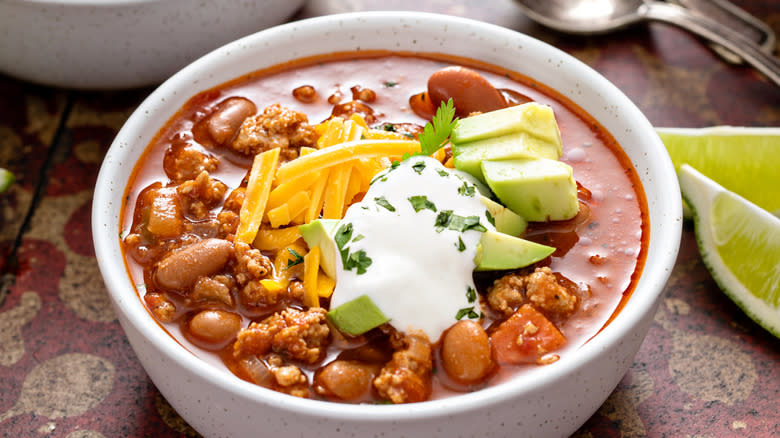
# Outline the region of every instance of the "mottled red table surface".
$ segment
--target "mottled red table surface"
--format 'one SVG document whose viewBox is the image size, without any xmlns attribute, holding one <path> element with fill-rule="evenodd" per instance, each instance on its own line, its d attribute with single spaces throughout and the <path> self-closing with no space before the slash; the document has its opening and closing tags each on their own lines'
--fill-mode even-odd
<svg viewBox="0 0 780 438">
<path fill-rule="evenodd" d="M 152 88 L 128 91 L 92 92 L 47 88 L 0 75 L 0 165 L 16 173 L 19 181 L 0 197 L 0 434 L 5 437 L 55 437 L 82 438 L 150 436 L 169 437 L 197 435 L 164 400 L 141 367 L 116 320 L 95 261 L 90 228 L 92 193 L 101 160 L 122 123 Z M 751 321 L 721 293 L 702 263 L 690 224 L 685 225 L 678 259 L 654 323 L 629 372 L 595 415 L 576 433 L 576 437 L 780 437 L 780 342 Z M 311 1 L 295 18 L 354 10 L 413 9 L 475 18 L 531 34 L 558 47 L 598 70 L 628 95 L 656 126 L 700 127 L 714 125 L 780 126 L 780 89 L 749 68 L 727 64 L 698 39 L 681 30 L 662 24 L 639 25 L 615 34 L 587 38 L 559 35 L 532 23 L 509 0 L 454 2 L 442 0 L 393 1 L 317 1 Z M 780 34 L 780 0 L 734 0 L 738 5 L 767 22 Z"/>
</svg>

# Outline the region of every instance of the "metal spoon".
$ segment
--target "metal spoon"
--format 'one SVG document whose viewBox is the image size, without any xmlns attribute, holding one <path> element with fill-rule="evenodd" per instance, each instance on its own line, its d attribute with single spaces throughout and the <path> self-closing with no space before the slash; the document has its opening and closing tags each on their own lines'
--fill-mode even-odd
<svg viewBox="0 0 780 438">
<path fill-rule="evenodd" d="M 701 15 L 693 13 L 680 6 L 652 0 L 515 0 L 528 17 L 544 25 L 562 32 L 584 34 L 599 34 L 622 28 L 643 20 L 653 20 L 673 24 L 688 30 L 710 41 L 726 47 L 767 76 L 771 81 L 780 87 L 780 60 L 763 52 L 755 43 L 726 27 Z"/>
<path fill-rule="evenodd" d="M 741 8 L 727 0 L 666 0 L 667 2 L 676 4 L 707 17 L 737 32 L 758 45 L 763 52 L 771 55 L 775 49 L 776 39 L 774 31 L 765 23 Z M 743 60 L 732 52 L 714 43 L 709 43 L 713 50 L 729 63 L 742 64 Z"/>
</svg>

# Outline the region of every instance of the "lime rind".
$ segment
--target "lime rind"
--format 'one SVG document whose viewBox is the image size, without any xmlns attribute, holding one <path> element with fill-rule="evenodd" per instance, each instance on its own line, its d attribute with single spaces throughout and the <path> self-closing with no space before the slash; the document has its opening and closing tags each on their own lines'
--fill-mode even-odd
<svg viewBox="0 0 780 438">
<path fill-rule="evenodd" d="M 682 163 L 687 163 L 728 190 L 734 192 L 776 215 L 780 217 L 780 172 L 776 172 L 774 167 L 766 164 L 780 162 L 780 127 L 749 127 L 716 126 L 705 128 L 655 128 L 664 143 L 678 171 Z M 691 218 L 687 211 L 684 217 Z"/>
<path fill-rule="evenodd" d="M 5 192 L 15 181 L 15 175 L 11 172 L 4 168 L 0 168 L 0 193 Z"/>
<path fill-rule="evenodd" d="M 780 219 L 745 199 L 727 190 L 690 166 L 682 165 L 678 173 L 683 196 L 692 208 L 696 237 L 703 260 L 721 290 L 745 312 L 748 316 L 775 336 L 780 338 Z"/>
</svg>

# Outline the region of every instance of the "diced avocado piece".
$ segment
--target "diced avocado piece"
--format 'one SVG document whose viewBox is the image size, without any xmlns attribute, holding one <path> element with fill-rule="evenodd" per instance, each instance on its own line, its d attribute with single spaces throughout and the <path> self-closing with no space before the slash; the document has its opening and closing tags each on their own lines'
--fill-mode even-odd
<svg viewBox="0 0 780 438">
<path fill-rule="evenodd" d="M 336 280 L 336 263 L 339 259 L 339 254 L 333 236 L 340 220 L 336 219 L 316 219 L 309 223 L 298 227 L 304 240 L 310 248 L 316 246 L 320 246 L 320 266 L 325 274 L 331 278 Z"/>
<path fill-rule="evenodd" d="M 475 257 L 476 271 L 501 270 L 516 269 L 530 265 L 544 259 L 554 252 L 555 248 L 498 232 L 489 230 L 482 234 Z"/>
<path fill-rule="evenodd" d="M 509 209 L 498 203 L 482 195 L 481 200 L 493 218 L 495 223 L 494 224 L 497 231 L 513 236 L 518 236 L 525 232 L 528 224 L 526 220 Z"/>
<path fill-rule="evenodd" d="M 456 122 L 449 140 L 454 144 L 462 144 L 493 137 L 497 137 L 518 132 L 525 132 L 544 141 L 558 145 L 559 157 L 562 152 L 562 143 L 559 129 L 553 111 L 550 106 L 534 102 L 530 102 L 525 104 L 513 106 L 461 119 Z"/>
<path fill-rule="evenodd" d="M 579 208 L 576 185 L 571 167 L 563 162 L 546 159 L 527 159 L 521 160 L 483 161 L 482 167 L 487 183 L 502 204 L 529 221 L 553 221 L 570 219 L 576 215 Z"/>
<path fill-rule="evenodd" d="M 342 332 L 354 336 L 360 335 L 389 321 L 389 320 L 367 295 L 362 295 L 331 310 L 327 314 L 330 321 Z"/>
<path fill-rule="evenodd" d="M 532 135 L 526 132 L 517 132 L 496 137 L 492 137 L 467 143 L 458 144 L 453 143 L 452 149 L 454 164 L 456 168 L 472 175 L 481 181 L 485 181 L 480 166 L 481 162 L 487 160 L 497 160 L 521 158 L 544 158 L 556 160 L 560 158 L 561 150 L 561 145 Z"/>
</svg>

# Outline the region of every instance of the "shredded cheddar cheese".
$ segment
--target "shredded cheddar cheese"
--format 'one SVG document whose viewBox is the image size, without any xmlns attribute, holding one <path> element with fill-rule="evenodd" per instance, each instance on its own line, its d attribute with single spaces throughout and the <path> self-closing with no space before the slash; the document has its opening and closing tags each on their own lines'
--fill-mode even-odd
<svg viewBox="0 0 780 438">
<path fill-rule="evenodd" d="M 275 148 L 256 155 L 249 176 L 249 180 L 245 200 L 239 212 L 239 225 L 236 234 L 236 240 L 248 244 L 253 242 L 261 224 L 277 166 L 280 152 L 279 148 Z"/>
<path fill-rule="evenodd" d="M 290 245 L 300 238 L 301 238 L 301 234 L 297 226 L 282 228 L 263 228 L 258 232 L 253 244 L 254 247 L 258 249 L 267 251 L 280 250 Z"/>
<path fill-rule="evenodd" d="M 317 284 L 317 292 L 320 297 L 325 298 L 329 298 L 332 294 L 335 288 L 336 280 L 328 276 L 324 272 L 320 271 L 318 275 Z"/>
<path fill-rule="evenodd" d="M 406 154 L 412 154 L 420 151 L 420 142 L 413 140 L 355 140 L 328 147 L 287 162 L 280 166 L 276 174 L 276 183 L 292 180 L 301 177 L 304 173 L 318 171 L 363 158 L 372 158 L 387 157 L 393 159 L 399 159 Z"/>
<path fill-rule="evenodd" d="M 304 257 L 304 280 L 303 278 L 304 291 L 303 304 L 309 307 L 319 307 L 318 277 L 319 273 L 320 257 L 320 248 L 315 245 Z"/>
</svg>

